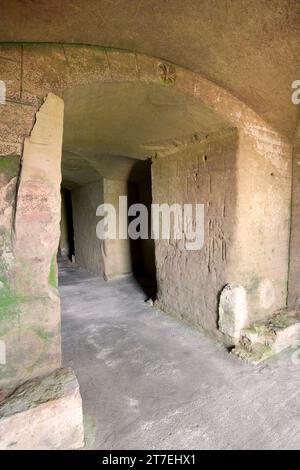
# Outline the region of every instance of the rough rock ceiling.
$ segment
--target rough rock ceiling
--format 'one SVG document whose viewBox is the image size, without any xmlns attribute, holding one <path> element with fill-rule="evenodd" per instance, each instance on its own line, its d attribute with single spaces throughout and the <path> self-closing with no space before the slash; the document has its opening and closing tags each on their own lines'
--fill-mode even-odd
<svg viewBox="0 0 300 470">
<path fill-rule="evenodd" d="M 63 177 L 69 181 L 84 182 L 95 179 L 97 170 L 104 177 L 121 180 L 143 178 L 143 167 L 148 170 L 141 160 L 145 160 L 155 153 L 155 148 L 169 146 L 179 139 L 189 141 L 195 133 L 199 136 L 226 128 L 228 124 L 203 105 L 169 87 L 157 84 L 133 83 L 111 83 L 107 82 L 77 87 L 64 93 L 65 110 L 64 123 L 64 132 Z"/>
<path fill-rule="evenodd" d="M 0 0 L 0 41 L 62 42 L 101 45 L 132 50 L 163 58 L 202 74 L 230 91 L 254 109 L 276 129 L 292 136 L 295 130 L 299 108 L 291 103 L 291 82 L 300 78 L 300 0 L 109 0 L 9 0 Z"/>
</svg>

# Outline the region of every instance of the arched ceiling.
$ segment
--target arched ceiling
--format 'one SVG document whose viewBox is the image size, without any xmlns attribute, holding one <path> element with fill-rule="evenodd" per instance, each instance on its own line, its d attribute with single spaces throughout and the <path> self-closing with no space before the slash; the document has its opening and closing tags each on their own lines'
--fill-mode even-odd
<svg viewBox="0 0 300 470">
<path fill-rule="evenodd" d="M 0 42 L 59 42 L 100 45 L 132 50 L 163 58 L 199 73 L 230 91 L 254 110 L 277 130 L 290 137 L 294 136 L 299 108 L 291 103 L 291 83 L 300 77 L 300 0 L 109 0 L 4 0 L 0 0 L 0 15 L 1 19 Z"/>
<path fill-rule="evenodd" d="M 207 134 L 228 128 L 229 124 L 202 104 L 166 85 L 138 82 L 105 82 L 80 86 L 66 91 L 63 96 L 65 104 L 64 125 L 63 158 L 62 166 L 64 179 L 76 183 L 92 181 L 98 173 L 107 178 L 121 180 L 143 178 L 143 169 L 147 172 L 147 166 L 142 161 L 152 156 L 157 149 L 168 148 L 190 142 L 197 134 L 198 139 Z"/>
</svg>

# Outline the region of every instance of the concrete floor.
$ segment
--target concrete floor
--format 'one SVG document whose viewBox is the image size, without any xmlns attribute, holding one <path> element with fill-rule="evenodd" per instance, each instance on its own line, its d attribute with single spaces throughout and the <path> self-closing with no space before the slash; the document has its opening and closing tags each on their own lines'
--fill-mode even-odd
<svg viewBox="0 0 300 470">
<path fill-rule="evenodd" d="M 107 283 L 79 268 L 64 265 L 60 270 L 60 288 L 62 307 L 63 356 L 65 365 L 73 367 L 79 380 L 84 408 L 87 448 L 104 449 L 298 449 L 300 441 L 300 366 L 293 363 L 291 357 L 295 350 L 288 350 L 265 364 L 258 366 L 248 365 L 228 354 L 225 349 L 200 333 L 144 303 L 145 295 L 133 278 L 128 278 Z"/>
</svg>

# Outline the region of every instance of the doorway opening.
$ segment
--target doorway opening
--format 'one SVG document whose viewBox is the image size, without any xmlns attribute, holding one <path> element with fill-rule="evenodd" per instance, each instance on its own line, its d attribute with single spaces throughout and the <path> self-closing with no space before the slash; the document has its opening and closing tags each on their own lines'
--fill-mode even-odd
<svg viewBox="0 0 300 470">
<path fill-rule="evenodd" d="M 133 161 L 137 167 L 132 169 L 127 181 L 117 180 L 111 180 L 100 175 L 96 178 L 95 172 L 93 172 L 92 181 L 81 181 L 79 174 L 76 181 L 63 180 L 61 191 L 61 222 L 60 227 L 61 231 L 58 254 L 58 261 L 63 262 L 71 263 L 75 266 L 81 267 L 107 281 L 128 275 L 133 276 L 148 298 L 155 297 L 156 291 L 154 242 L 151 238 L 151 205 L 152 201 L 151 180 L 151 166 L 150 161 Z M 110 204 L 115 208 L 118 219 L 117 224 L 122 216 L 119 212 L 119 198 L 126 196 L 128 208 L 135 204 L 143 204 L 148 212 L 148 227 L 149 239 L 138 238 L 122 240 L 117 235 L 116 239 L 101 240 L 97 237 L 96 228 L 101 217 L 97 216 L 97 208 L 105 202 Z M 66 175 L 70 157 L 66 152 L 63 157 L 63 175 Z M 128 227 L 134 217 L 126 215 Z"/>
</svg>

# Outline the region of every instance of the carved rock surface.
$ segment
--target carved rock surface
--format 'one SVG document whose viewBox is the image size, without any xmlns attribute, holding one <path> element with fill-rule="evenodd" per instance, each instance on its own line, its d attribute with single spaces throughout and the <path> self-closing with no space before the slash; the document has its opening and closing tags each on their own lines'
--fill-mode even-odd
<svg viewBox="0 0 300 470">
<path fill-rule="evenodd" d="M 71 368 L 61 368 L 46 377 L 29 381 L 19 387 L 0 404 L 0 450 L 7 450 L 52 450 L 56 449 L 61 450 L 78 449 L 83 447 L 83 436 L 82 403 L 77 380 Z"/>
<path fill-rule="evenodd" d="M 247 309 L 247 305 L 245 289 L 241 286 L 228 284 L 224 288 L 220 296 L 219 311 L 219 328 L 224 334 L 234 339 L 238 339 L 242 328 L 246 326 L 248 318 Z"/>
</svg>

